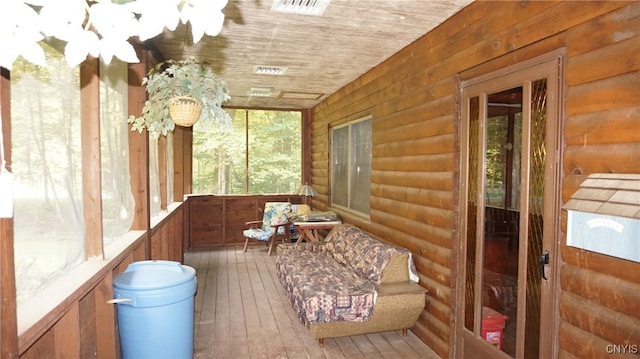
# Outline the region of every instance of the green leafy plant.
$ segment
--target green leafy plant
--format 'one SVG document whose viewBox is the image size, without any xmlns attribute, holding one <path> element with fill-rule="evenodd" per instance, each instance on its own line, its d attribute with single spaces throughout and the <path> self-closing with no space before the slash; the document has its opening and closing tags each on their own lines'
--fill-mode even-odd
<svg viewBox="0 0 640 359">
<path fill-rule="evenodd" d="M 169 109 L 169 100 L 174 97 L 183 96 L 192 97 L 201 102 L 202 110 L 197 123 L 203 130 L 207 130 L 214 126 L 227 130 L 231 130 L 231 117 L 221 108 L 222 103 L 230 98 L 226 84 L 222 79 L 215 74 L 211 68 L 193 58 L 188 58 L 183 60 L 169 60 L 158 64 L 152 68 L 142 82 L 148 94 L 148 98 L 144 105 L 141 116 L 130 116 L 127 122 L 132 124 L 132 131 L 138 130 L 141 134 L 146 127 L 152 137 L 157 139 L 161 135 L 165 136 L 169 131 L 173 131 L 176 123 L 171 119 Z"/>
</svg>

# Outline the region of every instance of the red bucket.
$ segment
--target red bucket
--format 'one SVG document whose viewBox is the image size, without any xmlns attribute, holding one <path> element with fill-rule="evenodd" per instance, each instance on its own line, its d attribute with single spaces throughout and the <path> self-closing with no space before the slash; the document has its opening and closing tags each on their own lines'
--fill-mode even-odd
<svg viewBox="0 0 640 359">
<path fill-rule="evenodd" d="M 503 335 L 503 330 L 505 326 L 505 322 L 508 318 L 507 316 L 502 314 L 491 308 L 487 307 L 482 307 L 482 323 L 481 334 L 484 340 L 497 347 L 498 349 L 502 349 Z"/>
</svg>

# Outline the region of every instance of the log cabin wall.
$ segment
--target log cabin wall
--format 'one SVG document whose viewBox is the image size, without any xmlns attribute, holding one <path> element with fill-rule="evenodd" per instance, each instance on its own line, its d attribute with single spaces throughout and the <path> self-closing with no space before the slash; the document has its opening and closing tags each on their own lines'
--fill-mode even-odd
<svg viewBox="0 0 640 359">
<path fill-rule="evenodd" d="M 312 184 L 320 194 L 313 198 L 313 208 L 329 209 L 330 153 L 329 137 L 331 128 L 368 115 L 372 115 L 372 175 L 370 220 L 337 209 L 343 219 L 395 244 L 407 247 L 413 252 L 421 284 L 429 290 L 425 309 L 413 331 L 444 358 L 454 356 L 456 310 L 463 307 L 454 301 L 457 283 L 455 269 L 460 238 L 456 226 L 458 222 L 459 132 L 460 123 L 457 90 L 459 73 L 471 78 L 561 48 L 566 50 L 566 70 L 562 198 L 565 203 L 588 173 L 640 173 L 640 107 L 639 88 L 640 2 L 575 2 L 559 1 L 531 2 L 525 1 L 499 2 L 484 1 L 473 3 L 435 29 L 329 97 L 312 110 Z M 605 355 L 605 343 L 639 344 L 640 310 L 640 264 L 562 246 L 561 291 L 557 342 L 559 357 L 595 357 Z"/>
</svg>

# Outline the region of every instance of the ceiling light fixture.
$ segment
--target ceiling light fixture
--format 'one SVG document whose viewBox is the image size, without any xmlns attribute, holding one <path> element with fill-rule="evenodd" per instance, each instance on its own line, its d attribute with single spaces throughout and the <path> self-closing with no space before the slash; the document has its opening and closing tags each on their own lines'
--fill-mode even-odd
<svg viewBox="0 0 640 359">
<path fill-rule="evenodd" d="M 272 87 L 252 87 L 248 93 L 248 96 L 259 97 L 267 97 L 272 96 L 274 88 Z"/>
<path fill-rule="evenodd" d="M 255 74 L 266 75 L 270 75 L 281 76 L 285 74 L 288 69 L 288 67 L 278 66 L 271 66 L 257 65 L 253 67 L 253 73 Z"/>
<path fill-rule="evenodd" d="M 273 0 L 272 11 L 295 14 L 321 16 L 329 4 L 331 0 Z"/>
</svg>

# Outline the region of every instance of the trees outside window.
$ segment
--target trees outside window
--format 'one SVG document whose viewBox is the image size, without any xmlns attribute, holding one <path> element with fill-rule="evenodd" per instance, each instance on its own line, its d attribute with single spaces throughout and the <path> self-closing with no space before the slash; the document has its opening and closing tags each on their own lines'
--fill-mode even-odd
<svg viewBox="0 0 640 359">
<path fill-rule="evenodd" d="M 83 213 L 83 164 L 81 138 L 81 96 L 79 67 L 70 68 L 63 59 L 59 49 L 43 42 L 47 58 L 46 66 L 33 65 L 20 58 L 15 63 L 11 72 L 11 142 L 12 160 L 11 167 L 16 179 L 14 190 L 14 234 L 16 289 L 18 306 L 23 304 L 46 288 L 57 279 L 85 261 L 85 223 Z M 103 238 L 93 239 L 108 243 L 130 230 L 134 205 L 129 184 L 127 106 L 127 66 L 119 61 L 114 61 L 109 65 L 100 64 L 100 99 L 100 122 L 101 170 L 103 217 Z"/>
<path fill-rule="evenodd" d="M 44 44 L 48 66 L 32 65 L 21 58 L 16 61 L 11 72 L 12 154 L 12 170 L 16 179 L 14 190 L 15 205 L 14 210 L 14 237 L 16 288 L 18 306 L 33 296 L 52 280 L 59 277 L 84 260 L 84 222 L 82 210 L 82 172 L 80 126 L 80 82 L 79 67 L 70 68 L 56 49 Z"/>
<path fill-rule="evenodd" d="M 193 141 L 193 192 L 201 194 L 256 194 L 293 193 L 301 182 L 302 163 L 301 112 L 297 111 L 245 110 L 231 110 L 233 131 L 229 132 L 213 129 L 205 132 L 194 126 Z"/>
</svg>

